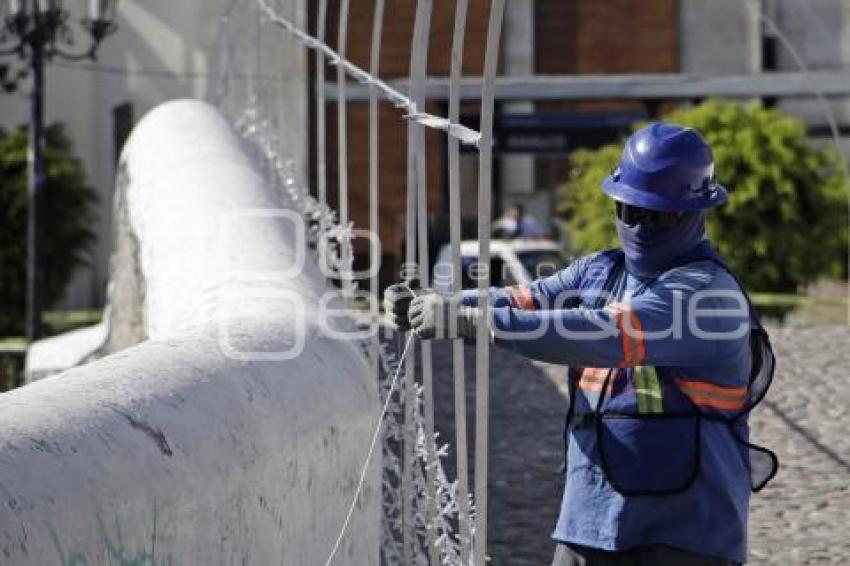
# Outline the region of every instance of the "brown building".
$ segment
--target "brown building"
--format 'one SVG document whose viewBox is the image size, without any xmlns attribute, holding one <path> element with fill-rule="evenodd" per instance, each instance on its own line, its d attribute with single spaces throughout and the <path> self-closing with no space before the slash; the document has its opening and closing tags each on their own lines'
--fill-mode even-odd
<svg viewBox="0 0 850 566">
<path fill-rule="evenodd" d="M 613 74 L 679 71 L 679 0 L 655 0 L 638 4 L 629 0 L 509 0 L 502 40 L 501 75 Z M 554 189 L 565 179 L 568 169 L 567 152 L 578 147 L 594 146 L 620 138 L 635 120 L 652 117 L 664 108 L 656 101 L 597 100 L 579 101 L 526 101 L 498 103 L 496 119 L 497 151 L 494 169 L 494 214 L 498 214 L 511 203 L 521 202 L 546 225 L 551 218 Z M 393 279 L 402 245 L 406 186 L 406 124 L 395 107 L 383 102 L 380 112 L 380 234 L 384 251 L 382 279 Z M 348 103 L 348 148 L 349 210 L 357 228 L 368 227 L 368 105 L 364 102 Z M 416 0 L 387 1 L 379 72 L 382 79 L 407 77 Z M 432 244 L 432 255 L 445 239 L 447 216 L 446 144 L 442 133 L 427 133 L 429 215 L 437 237 Z M 455 0 L 434 0 L 428 67 L 429 76 L 448 76 Z M 465 42 L 464 75 L 481 76 L 490 0 L 471 0 Z M 361 67 L 368 69 L 373 1 L 351 0 L 347 50 L 347 57 Z M 462 157 L 463 212 L 465 229 L 474 231 L 477 166 L 474 153 Z M 327 155 L 328 193 L 331 206 L 337 206 L 336 102 L 327 102 Z M 330 0 L 326 34 L 329 45 L 336 46 L 339 0 Z M 477 105 L 465 105 L 462 119 L 477 127 Z M 430 101 L 427 110 L 444 116 L 447 112 L 445 101 Z M 316 2 L 309 2 L 309 20 L 315 31 Z M 336 70 L 328 67 L 325 78 L 334 82 Z M 310 172 L 315 186 L 315 159 Z M 365 252 L 365 246 L 356 245 L 357 253 Z M 534 147 L 540 140 L 554 142 Z M 315 146 L 315 130 L 311 142 Z"/>
</svg>

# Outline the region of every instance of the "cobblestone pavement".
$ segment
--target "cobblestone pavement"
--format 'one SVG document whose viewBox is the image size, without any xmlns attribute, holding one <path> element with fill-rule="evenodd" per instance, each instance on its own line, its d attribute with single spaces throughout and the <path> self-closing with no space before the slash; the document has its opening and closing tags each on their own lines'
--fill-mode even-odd
<svg viewBox="0 0 850 566">
<path fill-rule="evenodd" d="M 563 457 L 563 425 L 567 400 L 543 371 L 520 356 L 494 348 L 491 356 L 489 485 L 488 550 L 494 566 L 549 566 L 555 548 L 550 536 L 556 520 L 563 488 L 563 476 L 557 472 Z M 435 421 L 442 440 L 455 446 L 451 349 L 448 344 L 437 342 L 434 347 Z M 465 349 L 468 423 L 470 453 L 474 444 L 474 347 L 468 345 Z M 446 473 L 453 479 L 455 474 L 454 449 L 445 465 Z M 475 466 L 470 458 L 470 478 Z"/>
<path fill-rule="evenodd" d="M 750 525 L 750 562 L 756 564 L 850 564 L 850 408 L 850 326 L 821 326 L 802 329 L 787 328 L 771 332 L 773 345 L 778 359 L 774 385 L 751 421 L 755 439 L 774 450 L 780 458 L 780 472 L 766 489 L 753 497 Z"/>
<path fill-rule="evenodd" d="M 753 497 L 750 525 L 750 564 L 850 564 L 850 375 L 850 326 L 824 326 L 807 328 L 785 328 L 771 332 L 778 362 L 774 386 L 752 420 L 755 441 L 774 449 L 781 461 L 780 473 L 766 489 Z M 488 541 L 493 566 L 549 565 L 554 547 L 550 537 L 559 507 L 564 478 L 556 473 L 562 457 L 562 430 L 565 405 L 563 368 L 533 363 L 508 352 L 494 349 L 491 360 L 490 481 Z M 454 444 L 451 350 L 447 343 L 434 343 L 436 422 L 442 441 Z M 474 388 L 474 347 L 466 346 L 468 426 L 473 447 L 474 415 L 472 392 Z M 455 463 L 450 459 L 445 465 L 447 473 L 454 477 Z"/>
</svg>

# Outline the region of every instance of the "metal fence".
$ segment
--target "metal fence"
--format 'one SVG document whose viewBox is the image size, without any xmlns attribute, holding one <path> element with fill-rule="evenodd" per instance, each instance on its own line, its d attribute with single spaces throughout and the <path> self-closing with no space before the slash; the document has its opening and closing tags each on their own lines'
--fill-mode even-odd
<svg viewBox="0 0 850 566">
<path fill-rule="evenodd" d="M 384 98 L 394 104 L 407 122 L 407 182 L 404 259 L 407 267 L 415 265 L 422 281 L 430 280 L 428 238 L 426 127 L 442 131 L 448 138 L 450 244 L 454 291 L 460 291 L 460 146 L 465 143 L 478 151 L 478 215 L 479 265 L 488 266 L 490 261 L 492 151 L 495 78 L 498 64 L 505 0 L 491 1 L 480 102 L 480 132 L 459 124 L 464 36 L 469 1 L 457 0 L 454 19 L 447 117 L 425 113 L 425 84 L 433 0 L 417 0 L 410 59 L 407 95 L 379 79 L 385 0 L 375 0 L 372 27 L 369 70 L 364 70 L 346 59 L 350 0 L 340 0 L 336 51 L 326 44 L 328 0 L 319 0 L 315 36 L 310 35 L 274 10 L 266 0 L 259 0 L 259 5 L 268 18 L 314 52 L 316 65 L 315 82 L 316 109 L 316 191 L 320 206 L 327 206 L 326 62 L 336 67 L 338 198 L 339 225 L 345 227 L 349 222 L 347 107 L 346 87 L 349 78 L 369 88 L 369 231 L 378 236 L 379 169 L 379 101 Z M 459 520 L 462 563 L 486 563 L 489 387 L 489 341 L 487 325 L 479 325 L 476 343 L 475 432 L 475 501 L 474 536 L 467 504 L 469 484 L 463 341 L 454 340 L 453 351 Z M 411 503 L 415 441 L 411 427 L 407 427 L 404 445 L 404 469 L 401 489 L 403 500 L 403 550 L 405 563 L 414 564 L 414 535 Z M 422 341 L 418 348 L 421 371 L 428 452 L 434 455 L 434 415 L 432 355 L 430 342 Z M 404 363 L 404 417 L 407 424 L 414 420 L 416 372 L 415 349 L 411 347 Z M 340 276 L 344 290 L 352 279 L 350 247 L 342 245 L 341 264 L 350 268 Z M 479 298 L 486 297 L 488 280 L 479 277 Z M 438 563 L 432 540 L 427 540 L 431 563 Z M 374 269 L 369 281 L 374 296 L 379 282 Z M 426 468 L 428 491 L 435 489 L 431 468 Z M 487 318 L 487 300 L 480 300 L 481 316 Z M 377 299 L 373 296 L 372 314 L 378 316 Z M 370 249 L 370 266 L 380 261 Z M 375 337 L 372 348 L 379 348 Z M 427 499 L 435 501 L 432 492 Z"/>
</svg>

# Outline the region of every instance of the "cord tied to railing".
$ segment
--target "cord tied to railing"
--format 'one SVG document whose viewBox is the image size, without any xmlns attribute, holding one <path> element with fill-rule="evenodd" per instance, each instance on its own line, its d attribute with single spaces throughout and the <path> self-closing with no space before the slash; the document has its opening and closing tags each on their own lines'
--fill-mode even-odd
<svg viewBox="0 0 850 566">
<path fill-rule="evenodd" d="M 298 27 L 294 23 L 278 14 L 271 7 L 266 0 L 257 0 L 259 7 L 268 19 L 288 32 L 303 45 L 308 48 L 320 51 L 332 66 L 340 66 L 353 78 L 362 84 L 375 86 L 395 106 L 401 109 L 416 122 L 431 128 L 436 128 L 452 136 L 457 136 L 464 144 L 477 146 L 480 136 L 477 132 L 458 123 L 448 123 L 447 119 L 424 112 L 420 112 L 412 99 L 392 87 L 388 83 L 373 75 L 342 57 L 333 49 L 324 42 L 313 37 Z M 439 126 L 425 124 L 426 119 Z"/>
</svg>

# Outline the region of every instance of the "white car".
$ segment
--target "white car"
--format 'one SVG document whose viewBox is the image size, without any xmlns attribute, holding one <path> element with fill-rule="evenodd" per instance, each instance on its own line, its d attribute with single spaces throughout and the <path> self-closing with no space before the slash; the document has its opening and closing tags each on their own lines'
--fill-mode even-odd
<svg viewBox="0 0 850 566">
<path fill-rule="evenodd" d="M 529 283 L 533 280 L 551 275 L 567 266 L 569 262 L 556 242 L 545 239 L 497 239 L 491 241 L 490 286 L 506 286 Z M 462 289 L 477 288 L 477 277 L 481 275 L 482 266 L 478 265 L 479 244 L 477 240 L 462 241 L 460 247 L 462 279 L 461 284 Z M 432 276 L 432 287 L 438 292 L 448 294 L 451 290 L 451 266 L 450 245 L 446 244 L 439 250 Z"/>
</svg>

